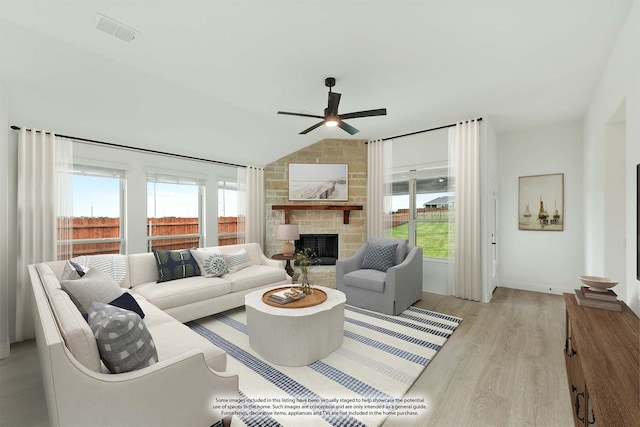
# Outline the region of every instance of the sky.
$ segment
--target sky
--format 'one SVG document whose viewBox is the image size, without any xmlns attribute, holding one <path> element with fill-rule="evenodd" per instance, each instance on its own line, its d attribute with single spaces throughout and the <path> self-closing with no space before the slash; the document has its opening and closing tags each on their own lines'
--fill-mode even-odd
<svg viewBox="0 0 640 427">
<path fill-rule="evenodd" d="M 78 175 L 74 175 L 73 182 L 73 212 L 75 217 L 118 217 L 120 200 L 119 189 L 119 180 L 113 178 Z M 198 196 L 197 187 L 188 185 L 155 183 L 155 196 L 154 195 L 154 183 L 147 183 L 148 196 L 146 201 L 148 217 L 164 217 L 168 216 L 183 217 L 198 217 Z"/>
<path fill-rule="evenodd" d="M 429 193 L 417 194 L 416 198 L 417 202 L 417 207 L 420 208 L 422 207 L 424 203 L 431 201 L 439 197 L 448 195 L 451 193 L 442 192 L 444 193 Z M 409 195 L 400 195 L 396 196 L 392 196 L 392 210 L 405 209 L 409 209 Z"/>
<path fill-rule="evenodd" d="M 119 195 L 117 179 L 101 177 L 74 175 L 74 216 L 99 217 L 119 217 Z M 155 204 L 153 194 L 153 184 L 149 182 L 148 187 L 147 212 L 149 217 L 157 216 L 198 217 L 198 204 L 197 189 L 193 186 L 155 183 Z M 225 198 L 222 191 L 218 191 L 218 213 L 223 216 L 237 216 L 237 192 L 232 190 L 224 190 Z M 409 196 L 393 196 L 393 210 L 409 208 Z M 429 201 L 448 194 L 446 193 L 417 194 L 418 207 Z"/>
</svg>

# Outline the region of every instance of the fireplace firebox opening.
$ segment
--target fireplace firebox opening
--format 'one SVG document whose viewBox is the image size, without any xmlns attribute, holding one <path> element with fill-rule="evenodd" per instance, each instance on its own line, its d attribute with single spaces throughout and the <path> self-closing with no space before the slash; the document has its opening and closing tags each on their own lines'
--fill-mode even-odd
<svg viewBox="0 0 640 427">
<path fill-rule="evenodd" d="M 307 248 L 311 249 L 317 256 L 319 261 L 317 265 L 335 265 L 336 261 L 338 258 L 338 234 L 300 234 L 300 239 L 295 241 L 295 251 L 297 252 Z"/>
</svg>

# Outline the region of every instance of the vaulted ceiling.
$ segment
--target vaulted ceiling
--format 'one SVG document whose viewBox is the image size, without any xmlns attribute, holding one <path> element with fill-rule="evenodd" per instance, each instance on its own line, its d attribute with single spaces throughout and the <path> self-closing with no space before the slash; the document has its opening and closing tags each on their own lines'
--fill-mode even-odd
<svg viewBox="0 0 640 427">
<path fill-rule="evenodd" d="M 489 116 L 498 133 L 582 118 L 633 0 L 519 0 L 365 1 L 131 0 L 124 1 L 0 0 L 1 78 L 8 93 L 10 124 L 47 129 L 59 133 L 243 164 L 261 166 L 324 138 L 381 138 L 480 116 Z M 348 122 L 361 131 L 352 137 L 338 128 L 321 127 L 304 136 L 297 133 L 315 123 L 316 119 L 276 115 L 278 110 L 322 115 L 328 93 L 323 80 L 330 75 L 338 79 L 334 91 L 341 93 L 340 113 L 386 107 L 388 116 L 354 119 Z M 129 44 L 95 29 L 95 13 L 102 13 L 140 32 Z"/>
</svg>

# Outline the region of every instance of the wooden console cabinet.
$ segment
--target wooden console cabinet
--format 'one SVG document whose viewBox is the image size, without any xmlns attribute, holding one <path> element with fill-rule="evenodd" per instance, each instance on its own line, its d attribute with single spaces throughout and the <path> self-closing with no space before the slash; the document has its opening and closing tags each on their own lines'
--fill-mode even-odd
<svg viewBox="0 0 640 427">
<path fill-rule="evenodd" d="M 621 312 L 578 306 L 574 294 L 564 294 L 566 309 L 566 326 L 565 359 L 575 426 L 640 426 L 640 320 L 625 304 Z"/>
</svg>

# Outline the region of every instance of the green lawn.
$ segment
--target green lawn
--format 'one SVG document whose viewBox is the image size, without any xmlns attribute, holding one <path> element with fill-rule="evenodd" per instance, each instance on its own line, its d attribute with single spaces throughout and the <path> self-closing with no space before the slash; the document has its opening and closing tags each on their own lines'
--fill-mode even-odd
<svg viewBox="0 0 640 427">
<path fill-rule="evenodd" d="M 427 257 L 442 258 L 449 258 L 449 226 L 448 222 L 418 222 L 416 225 L 417 245 L 423 247 L 423 256 Z M 393 238 L 408 238 L 408 225 L 406 223 L 393 227 L 392 232 Z"/>
</svg>

